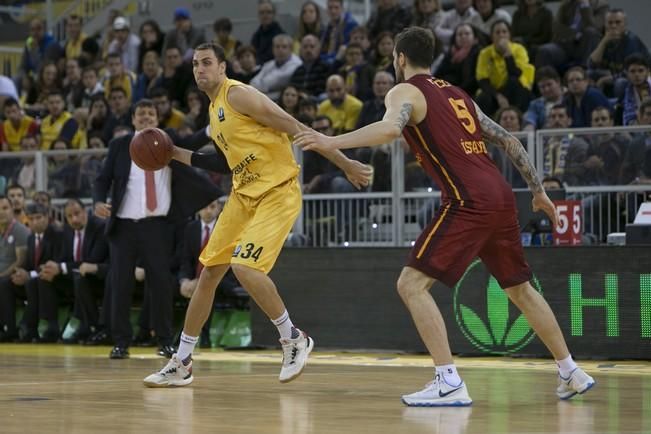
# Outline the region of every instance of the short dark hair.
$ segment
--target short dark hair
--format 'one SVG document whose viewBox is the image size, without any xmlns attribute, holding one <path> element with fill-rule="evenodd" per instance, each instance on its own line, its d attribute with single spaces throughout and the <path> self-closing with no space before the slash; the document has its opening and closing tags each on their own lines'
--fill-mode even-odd
<svg viewBox="0 0 651 434">
<path fill-rule="evenodd" d="M 52 197 L 51 196 L 47 191 L 39 190 L 40 191 L 36 191 L 32 194 L 32 198 L 36 197 L 37 195 L 46 197 L 48 201 L 48 203 L 52 203 L 51 202 Z"/>
<path fill-rule="evenodd" d="M 133 114 L 135 114 L 136 110 L 139 108 L 151 108 L 156 109 L 156 105 L 155 104 L 152 100 L 147 98 L 143 98 L 136 103 L 133 108 Z"/>
<path fill-rule="evenodd" d="M 490 34 L 491 36 L 494 30 L 497 25 L 502 24 L 506 25 L 507 29 L 508 29 L 509 33 L 512 33 L 512 28 L 510 23 L 504 19 L 499 19 L 492 23 L 492 24 L 490 28 Z"/>
<path fill-rule="evenodd" d="M 242 45 L 237 49 L 235 53 L 235 57 L 239 59 L 242 56 L 247 53 L 248 53 L 252 54 L 255 58 L 256 54 L 256 48 L 251 45 Z"/>
<path fill-rule="evenodd" d="M 53 96 L 58 96 L 65 100 L 64 95 L 62 91 L 58 89 L 54 89 L 50 91 L 49 90 L 47 97 L 48 99 Z"/>
<path fill-rule="evenodd" d="M 6 190 L 8 192 L 11 190 L 17 189 L 21 190 L 24 196 L 25 196 L 25 189 L 22 185 L 18 184 L 12 184 L 8 186 Z"/>
<path fill-rule="evenodd" d="M 86 208 L 80 198 L 75 196 L 76 197 L 72 197 L 68 198 L 65 204 L 64 209 L 73 204 L 78 204 L 81 208 L 83 211 Z"/>
<path fill-rule="evenodd" d="M 6 109 L 13 106 L 17 106 L 20 107 L 20 105 L 16 99 L 11 97 L 5 100 L 3 107 L 3 109 Z"/>
<path fill-rule="evenodd" d="M 113 87 L 112 87 L 109 92 L 109 97 L 113 94 L 118 92 L 123 93 L 125 97 L 127 96 L 127 92 L 126 91 L 123 87 L 117 86 Z"/>
<path fill-rule="evenodd" d="M 121 55 L 119 53 L 115 52 L 112 52 L 107 55 L 107 61 L 110 58 L 116 58 L 120 60 L 120 63 L 122 63 Z"/>
<path fill-rule="evenodd" d="M 46 207 L 41 204 L 35 202 L 30 204 L 26 207 L 25 213 L 26 211 L 26 215 L 31 215 L 40 214 L 44 216 L 48 216 L 49 212 L 49 211 Z"/>
<path fill-rule="evenodd" d="M 166 97 L 169 101 L 170 97 L 168 90 L 162 87 L 159 86 L 152 89 L 148 92 L 148 96 L 150 99 L 162 97 Z"/>
<path fill-rule="evenodd" d="M 99 75 L 97 70 L 95 67 L 91 66 L 87 66 L 82 69 L 82 75 L 88 72 L 92 72 L 97 76 Z"/>
<path fill-rule="evenodd" d="M 213 25 L 213 29 L 215 33 L 219 32 L 220 31 L 225 31 L 229 33 L 232 32 L 232 23 L 230 19 L 226 17 L 223 17 L 216 20 Z"/>
<path fill-rule="evenodd" d="M 568 117 L 570 115 L 568 108 L 565 104 L 561 103 L 557 103 L 551 107 L 550 111 L 551 113 L 551 110 L 559 109 L 563 109 Z"/>
<path fill-rule="evenodd" d="M 563 184 L 561 180 L 559 178 L 550 176 L 547 176 L 542 179 L 542 183 L 549 182 L 554 182 L 558 184 L 561 189 L 563 188 Z"/>
<path fill-rule="evenodd" d="M 551 66 L 543 66 L 536 71 L 536 75 L 535 79 L 536 83 L 541 81 L 550 79 L 556 81 L 560 83 L 561 79 L 560 76 L 555 68 Z"/>
<path fill-rule="evenodd" d="M 585 68 L 581 66 L 577 65 L 571 67 L 566 71 L 564 76 L 566 81 L 571 73 L 574 72 L 578 72 L 582 74 L 583 79 L 587 79 L 587 73 Z"/>
<path fill-rule="evenodd" d="M 195 49 L 195 51 L 206 50 L 212 50 L 220 63 L 226 61 L 225 53 L 223 48 L 218 44 L 214 42 L 206 42 L 198 45 Z"/>
<path fill-rule="evenodd" d="M 10 202 L 8 198 L 8 197 L 3 194 L 0 194 L 0 200 L 8 200 L 6 201 Z M 10 204 L 11 206 L 11 203 Z"/>
<path fill-rule="evenodd" d="M 402 53 L 408 60 L 413 67 L 429 68 L 434 60 L 434 36 L 430 30 L 419 27 L 411 26 L 399 33 L 395 38 L 395 50 L 396 54 Z"/>
<path fill-rule="evenodd" d="M 611 111 L 608 107 L 601 105 L 599 106 L 598 106 L 593 109 L 592 110 L 590 114 L 591 114 L 592 117 L 592 114 L 597 111 L 602 111 L 604 110 L 608 112 L 610 116 L 611 112 Z M 612 116 L 611 117 L 612 119 Z"/>
<path fill-rule="evenodd" d="M 635 65 L 643 66 L 648 69 L 650 68 L 650 65 L 648 57 L 640 53 L 633 53 L 625 58 L 624 63 L 624 69 L 627 70 L 630 66 Z"/>
</svg>

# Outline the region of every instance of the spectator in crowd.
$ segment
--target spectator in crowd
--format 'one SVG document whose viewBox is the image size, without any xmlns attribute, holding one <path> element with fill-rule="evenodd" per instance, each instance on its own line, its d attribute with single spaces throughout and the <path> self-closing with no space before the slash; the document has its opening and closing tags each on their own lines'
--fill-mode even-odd
<svg viewBox="0 0 651 434">
<path fill-rule="evenodd" d="M 633 54 L 626 58 L 625 63 L 625 70 L 628 79 L 624 92 L 622 104 L 623 106 L 623 125 L 631 125 L 636 123 L 637 119 L 638 109 L 642 101 L 651 97 L 651 82 L 649 58 L 640 54 Z"/>
<path fill-rule="evenodd" d="M 29 75 L 35 76 L 41 69 L 44 62 L 52 62 L 58 60 L 61 55 L 59 46 L 53 36 L 46 32 L 44 19 L 38 18 L 33 18 L 29 24 L 29 35 L 25 43 L 18 71 L 18 77 Z"/>
<path fill-rule="evenodd" d="M 350 33 L 350 38 L 349 43 L 354 43 L 360 45 L 363 50 L 365 60 L 370 60 L 372 52 L 372 45 L 369 37 L 367 28 L 364 26 L 356 26 Z"/>
<path fill-rule="evenodd" d="M 230 62 L 235 54 L 237 49 L 242 45 L 240 41 L 231 35 L 233 28 L 232 23 L 230 19 L 226 17 L 223 17 L 216 20 L 213 25 L 213 30 L 215 34 L 215 40 L 224 50 L 226 60 Z"/>
<path fill-rule="evenodd" d="M 526 110 L 531 96 L 530 90 L 534 80 L 535 68 L 530 64 L 526 49 L 520 44 L 511 42 L 510 26 L 506 21 L 498 20 L 493 25 L 491 32 L 492 44 L 480 51 L 477 66 L 477 79 L 481 92 L 475 100 L 485 113 L 494 114 L 498 108 L 512 106 L 517 107 L 521 110 Z"/>
<path fill-rule="evenodd" d="M 102 93 L 96 94 L 91 97 L 89 112 L 86 122 L 86 133 L 88 137 L 93 133 L 97 133 L 101 135 L 103 131 L 110 114 L 109 106 L 103 92 Z"/>
<path fill-rule="evenodd" d="M 303 3 L 301 9 L 298 22 L 298 30 L 294 36 L 293 49 L 292 51 L 296 54 L 300 54 L 302 41 L 308 35 L 313 35 L 319 42 L 324 32 L 322 24 L 319 6 L 314 1 L 308 0 Z"/>
<path fill-rule="evenodd" d="M 130 31 L 130 25 L 128 19 L 124 17 L 116 17 L 113 23 L 114 38 L 109 45 L 108 50 L 108 54 L 117 54 L 124 68 L 129 71 L 137 71 L 139 64 L 139 56 L 140 38 Z"/>
<path fill-rule="evenodd" d="M 66 39 L 61 44 L 62 49 L 66 59 L 78 58 L 81 54 L 81 48 L 83 41 L 88 37 L 82 31 L 82 20 L 80 16 L 75 14 L 72 14 L 65 18 L 65 29 Z"/>
<path fill-rule="evenodd" d="M 204 93 L 195 87 L 190 87 L 186 93 L 186 105 L 188 108 L 187 114 L 185 115 L 184 124 L 190 127 L 193 132 L 205 127 L 209 122 L 209 117 L 208 113 L 209 107 L 209 101 Z"/>
<path fill-rule="evenodd" d="M 543 0 L 518 0 L 518 6 L 513 15 L 512 23 L 513 41 L 520 43 L 527 48 L 530 59 L 536 59 L 536 55 L 538 47 L 544 44 L 551 42 L 552 34 L 553 14 L 544 4 Z"/>
<path fill-rule="evenodd" d="M 301 94 L 300 94 L 298 89 L 294 85 L 289 84 L 282 89 L 278 101 L 278 105 L 284 110 L 295 118 L 298 116 L 298 110 L 299 102 L 302 98 Z"/>
<path fill-rule="evenodd" d="M 474 96 L 478 88 L 476 74 L 478 57 L 481 49 L 479 45 L 479 41 L 474 27 L 468 23 L 462 23 L 456 27 L 450 48 L 445 54 L 442 61 L 438 67 L 436 72 L 436 76 L 453 84 L 460 87 L 467 92 L 470 96 Z"/>
<path fill-rule="evenodd" d="M 250 45 L 245 45 L 237 49 L 235 57 L 237 61 L 233 64 L 234 68 L 233 74 L 229 75 L 235 79 L 249 85 L 250 82 L 260 70 L 260 66 L 256 64 L 256 51 L 254 47 Z"/>
<path fill-rule="evenodd" d="M 275 19 L 276 10 L 274 4 L 269 0 L 258 0 L 258 12 L 259 26 L 253 35 L 251 41 L 251 45 L 255 48 L 257 64 L 261 65 L 273 59 L 273 41 L 275 36 L 286 33 Z"/>
<path fill-rule="evenodd" d="M 536 81 L 539 92 L 541 96 L 531 101 L 524 116 L 524 129 L 528 131 L 544 128 L 550 111 L 553 106 L 563 103 L 563 90 L 560 77 L 557 72 L 553 67 L 547 66 L 541 68 L 536 71 Z"/>
<path fill-rule="evenodd" d="M 53 62 L 44 62 L 41 66 L 36 83 L 34 94 L 29 96 L 33 97 L 26 100 L 24 106 L 28 113 L 32 113 L 36 116 L 45 116 L 47 102 L 47 98 L 50 92 L 59 91 L 62 87 L 62 82 L 60 73 L 55 63 Z"/>
<path fill-rule="evenodd" d="M 84 197 L 88 197 L 92 196 L 92 186 L 101 168 L 104 157 L 103 155 L 90 155 L 81 156 L 79 169 L 80 175 L 80 181 L 79 196 Z M 88 134 L 87 143 L 88 141 L 88 149 L 102 149 L 106 148 L 106 145 L 102 139 L 101 132 L 94 131 Z"/>
<path fill-rule="evenodd" d="M 3 112 L 5 120 L 0 124 L 0 146 L 2 151 L 21 151 L 21 139 L 27 135 L 32 136 L 38 133 L 39 127 L 37 122 L 33 117 L 26 115 L 20 106 L 17 100 L 13 98 L 9 98 L 4 101 Z"/>
<path fill-rule="evenodd" d="M 48 213 L 48 217 L 50 224 L 54 226 L 58 230 L 63 228 L 63 224 L 57 220 L 54 214 L 52 207 L 52 198 L 50 194 L 46 191 L 35 191 L 32 195 L 32 202 L 37 203 L 43 206 L 47 209 Z"/>
<path fill-rule="evenodd" d="M 102 85 L 99 80 L 98 72 L 94 67 L 85 67 L 82 71 L 82 77 L 83 93 L 80 106 L 86 108 L 90 108 L 92 101 L 92 96 L 99 94 L 104 95 L 104 89 Z"/>
<path fill-rule="evenodd" d="M 596 81 L 596 86 L 603 91 L 613 95 L 618 98 L 622 97 L 626 84 L 625 69 L 625 59 L 631 55 L 639 55 L 648 60 L 650 56 L 648 49 L 638 36 L 627 29 L 626 14 L 622 9 L 610 9 L 606 15 L 606 28 L 603 37 L 588 59 L 589 75 L 591 79 Z"/>
<path fill-rule="evenodd" d="M 451 42 L 454 31 L 459 24 L 464 23 L 471 23 L 477 15 L 476 11 L 472 6 L 472 0 L 455 0 L 454 8 L 445 12 L 439 25 L 436 27 L 435 32 L 436 37 L 440 40 L 443 45 L 443 52 L 447 51 Z"/>
<path fill-rule="evenodd" d="M 641 178 L 646 180 L 649 176 L 644 171 L 645 167 L 645 163 L 651 149 L 651 133 L 641 134 L 634 138 L 631 144 L 626 149 L 622 165 L 620 179 L 620 184 L 638 184 Z M 648 98 L 641 102 L 638 112 L 638 125 L 651 125 L 651 98 Z"/>
<path fill-rule="evenodd" d="M 375 68 L 364 59 L 362 47 L 358 44 L 351 42 L 346 48 L 345 61 L 344 65 L 338 70 L 338 74 L 342 76 L 345 80 L 347 93 L 353 95 L 359 99 L 365 101 L 373 97 L 372 90 L 372 83 L 375 72 Z"/>
<path fill-rule="evenodd" d="M 499 109 L 495 115 L 495 119 L 497 123 L 509 132 L 516 133 L 522 131 L 523 115 L 521 111 L 516 107 L 510 106 L 508 107 Z"/>
<path fill-rule="evenodd" d="M 139 32 L 141 42 L 139 48 L 138 61 L 138 69 L 133 72 L 143 73 L 143 63 L 145 55 L 150 51 L 154 51 L 157 55 L 159 60 L 162 55 L 165 37 L 158 24 L 155 20 L 150 19 L 143 22 L 140 27 Z"/>
<path fill-rule="evenodd" d="M 368 100 L 363 104 L 355 129 L 361 128 L 367 125 L 382 119 L 386 111 L 384 99 L 389 90 L 393 87 L 395 80 L 393 76 L 385 71 L 379 71 L 375 73 L 373 81 L 372 88 L 374 97 Z"/>
<path fill-rule="evenodd" d="M 117 9 L 110 9 L 106 17 L 106 21 L 105 25 L 100 28 L 96 33 L 93 38 L 86 38 L 93 41 L 96 37 L 99 42 L 100 49 L 99 52 L 99 57 L 104 58 L 108 53 L 109 46 L 115 38 L 115 34 L 116 32 L 114 28 L 115 19 L 119 17 L 124 17 L 121 11 Z"/>
<path fill-rule="evenodd" d="M 14 218 L 19 222 L 27 226 L 29 225 L 29 219 L 25 211 L 26 189 L 22 185 L 14 184 L 7 187 L 7 196 L 11 203 L 14 213 Z"/>
<path fill-rule="evenodd" d="M 372 64 L 377 72 L 378 71 L 383 70 L 391 73 L 395 78 L 395 73 L 393 65 L 393 58 L 394 40 L 393 35 L 389 32 L 384 32 L 377 36 L 372 62 Z"/>
<path fill-rule="evenodd" d="M 110 90 L 109 97 L 109 101 L 110 111 L 104 123 L 102 131 L 102 136 L 105 143 L 108 143 L 113 137 L 115 128 L 119 126 L 131 126 L 131 117 L 129 101 L 128 101 L 126 93 L 122 87 L 115 87 Z"/>
<path fill-rule="evenodd" d="M 497 21 L 500 20 L 504 21 L 511 25 L 511 15 L 503 9 L 499 8 L 499 0 L 473 0 L 473 5 L 477 13 L 471 22 L 474 26 L 487 37 L 490 37 L 492 25 Z"/>
<path fill-rule="evenodd" d="M 409 10 L 400 4 L 398 0 L 381 0 L 377 1 L 377 9 L 373 12 L 366 25 L 371 40 L 376 40 L 381 33 L 386 32 L 393 34 L 397 34 L 409 25 L 411 21 L 411 15 Z"/>
<path fill-rule="evenodd" d="M 590 125 L 591 113 L 596 107 L 603 106 L 611 108 L 610 102 L 601 91 L 594 87 L 589 86 L 589 81 L 585 69 L 579 65 L 571 68 L 566 72 L 565 77 L 568 91 L 565 97 L 565 103 L 568 108 L 568 114 L 573 120 L 571 127 L 587 127 Z"/>
<path fill-rule="evenodd" d="M 70 113 L 74 112 L 76 108 L 81 107 L 84 94 L 84 86 L 82 82 L 82 74 L 78 58 L 70 58 L 66 60 L 65 67 L 65 77 L 63 81 L 63 91 L 66 108 Z"/>
<path fill-rule="evenodd" d="M 586 185 L 618 185 L 623 159 L 630 142 L 630 136 L 626 133 L 610 133 L 602 133 L 589 136 L 590 145 L 584 165 L 585 169 L 585 181 Z M 610 128 L 614 126 L 613 118 L 608 107 L 601 106 L 595 108 L 591 114 L 591 122 L 590 126 L 593 128 Z"/>
<path fill-rule="evenodd" d="M 414 0 L 412 11 L 412 18 L 411 25 L 429 29 L 434 33 L 437 27 L 443 19 L 443 13 L 438 0 Z"/>
<path fill-rule="evenodd" d="M 19 87 L 20 93 L 17 99 L 23 109 L 31 115 L 40 116 L 40 111 L 45 108 L 42 104 L 33 111 L 32 108 L 38 99 L 38 91 L 36 87 L 36 82 L 33 76 L 29 75 L 25 75 L 21 77 Z M 5 96 L 0 96 L 0 101 L 6 98 Z"/>
<path fill-rule="evenodd" d="M 109 260 L 108 244 L 104 232 L 104 221 L 94 216 L 89 216 L 81 200 L 77 198 L 72 198 L 67 201 L 64 208 L 65 217 L 67 224 L 63 230 L 61 251 L 59 256 L 46 262 L 42 268 L 41 274 L 43 279 L 51 281 L 57 279 L 66 287 L 74 289 L 75 311 L 81 323 L 69 341 L 75 343 L 86 339 L 97 330 L 99 322 L 99 314 L 97 306 L 97 298 L 103 293 L 104 285 L 104 280 L 108 272 Z M 56 307 L 56 302 L 52 301 L 51 305 Z"/>
<path fill-rule="evenodd" d="M 100 71 L 104 64 L 104 59 L 101 54 L 100 46 L 95 39 L 89 37 L 84 40 L 81 47 L 81 53 L 79 57 L 82 67 L 93 67 L 96 71 Z"/>
<path fill-rule="evenodd" d="M 349 43 L 352 30 L 358 26 L 357 22 L 350 13 L 344 10 L 343 0 L 328 0 L 327 5 L 329 21 L 323 34 L 321 41 L 322 58 L 329 64 L 333 64 L 338 56 L 342 56 L 344 47 Z"/>
<path fill-rule="evenodd" d="M 55 155 L 48 158 L 48 189 L 56 197 L 72 197 L 79 194 L 80 180 L 79 160 L 69 155 Z M 66 139 L 58 138 L 52 144 L 50 150 L 57 151 L 63 151 L 71 149 L 70 143 Z"/>
<path fill-rule="evenodd" d="M 159 87 L 153 89 L 150 94 L 150 97 L 153 101 L 156 107 L 159 123 L 158 128 L 172 128 L 177 129 L 183 126 L 185 117 L 184 113 L 177 109 L 172 107 L 167 90 L 163 88 Z"/>
<path fill-rule="evenodd" d="M 148 96 L 153 89 L 161 85 L 162 80 L 163 70 L 160 64 L 160 58 L 157 52 L 153 50 L 146 52 L 142 60 L 142 72 L 138 77 L 134 88 L 133 101 L 134 103 Z"/>
<path fill-rule="evenodd" d="M 552 42 L 540 46 L 536 54 L 535 64 L 538 68 L 547 65 L 564 69 L 569 64 L 586 64 L 587 59 L 599 42 L 600 36 L 598 28 L 593 19 L 594 10 L 589 0 L 562 0 L 553 23 Z"/>
<path fill-rule="evenodd" d="M 72 115 L 72 114 L 65 110 L 65 103 L 63 98 L 63 94 L 59 91 L 53 91 L 48 95 L 47 104 L 49 115 L 44 118 L 40 125 L 41 145 L 41 150 L 49 150 L 55 139 L 59 138 L 63 138 L 69 142 L 73 148 L 79 149 L 83 146 L 82 133 L 77 122 Z"/>
<path fill-rule="evenodd" d="M 505 152 L 488 143 L 489 154 L 502 174 L 513 188 L 527 188 L 527 185 L 517 169 L 515 168 Z M 510 106 L 505 108 L 501 108 L 496 112 L 495 117 L 496 122 L 508 132 L 515 133 L 522 131 L 523 114 L 517 107 Z"/>
<path fill-rule="evenodd" d="M 569 185 L 579 185 L 584 171 L 583 164 L 585 162 L 589 145 L 583 138 L 569 134 L 557 135 L 549 137 L 543 145 L 543 172 L 544 176 L 551 176 L 560 178 Z M 552 107 L 549 115 L 548 128 L 555 129 L 567 129 L 571 127 L 572 121 L 565 105 L 560 104 Z"/>
<path fill-rule="evenodd" d="M 299 102 L 299 109 L 298 118 L 309 119 L 309 125 L 315 119 L 318 111 L 318 106 L 316 98 L 312 97 L 307 97 Z"/>
<path fill-rule="evenodd" d="M 2 288 L 3 305 L 7 305 L 5 322 L 15 324 L 15 314 L 16 296 L 26 295 L 27 303 L 21 323 L 23 332 L 20 338 L 20 342 L 55 342 L 59 339 L 60 333 L 57 315 L 57 304 L 56 289 L 47 274 L 43 274 L 41 267 L 50 260 L 54 260 L 60 256 L 61 242 L 61 233 L 49 224 L 47 210 L 44 206 L 35 203 L 28 206 L 27 211 L 31 232 L 27 241 L 27 254 L 24 268 L 16 268 L 11 277 L 12 286 Z M 37 328 L 39 319 L 44 319 L 47 323 L 47 329 L 40 339 Z M 22 287 L 16 291 L 15 287 Z"/>
<path fill-rule="evenodd" d="M 7 171 L 13 172 L 12 181 L 15 186 L 19 187 L 23 191 L 14 191 L 14 195 L 10 194 L 8 187 L 7 191 L 7 195 L 13 203 L 19 193 L 22 197 L 20 201 L 19 211 L 20 217 L 17 213 L 17 217 L 23 224 L 27 224 L 27 220 L 22 211 L 24 203 L 25 191 L 32 193 L 36 187 L 36 166 L 34 156 L 22 157 L 16 166 L 10 167 Z M 21 138 L 20 144 L 22 152 L 34 152 L 39 150 L 39 143 L 38 136 L 34 135 L 26 135 Z"/>
<path fill-rule="evenodd" d="M 171 357 L 175 350 L 172 346 L 173 282 L 170 263 L 173 252 L 173 239 L 172 222 L 185 219 L 218 197 L 218 190 L 192 169 L 175 162 L 157 171 L 144 171 L 133 164 L 128 151 L 128 144 L 133 136 L 129 134 L 111 142 L 106 162 L 95 183 L 93 197 L 95 205 L 95 213 L 98 217 L 107 218 L 106 230 L 112 263 L 110 269 L 111 291 L 111 309 L 110 324 L 115 345 L 109 358 L 124 359 L 129 357 L 128 349 L 132 336 L 129 314 L 132 294 L 134 286 L 134 271 L 138 260 L 143 264 L 148 282 L 152 323 L 159 345 L 159 355 Z M 157 113 L 153 101 L 141 100 L 135 106 L 132 121 L 137 132 L 158 125 Z M 200 143 L 193 142 L 192 147 L 195 151 L 209 140 L 206 133 L 202 130 Z M 113 195 L 111 205 L 106 205 L 109 192 Z M 179 146 L 183 145 L 180 139 L 173 137 L 173 141 Z"/>
<path fill-rule="evenodd" d="M 26 295 L 22 289 L 13 284 L 11 277 L 17 269 L 23 268 L 26 260 L 27 240 L 30 232 L 28 228 L 15 219 L 9 199 L 5 196 L 0 196 L 0 231 L 4 236 L 0 240 L 0 342 L 12 342 L 19 337 L 16 327 L 15 310 L 15 299 L 11 294 L 19 294 L 23 299 Z"/>
<path fill-rule="evenodd" d="M 182 54 L 178 47 L 172 46 L 168 46 L 164 51 L 163 74 L 161 82 L 161 86 L 167 89 L 173 102 L 182 104 L 187 88 L 195 85 L 191 64 L 187 62 L 183 62 Z"/>
<path fill-rule="evenodd" d="M 301 59 L 292 52 L 292 39 L 289 35 L 283 34 L 278 34 L 273 39 L 273 59 L 266 62 L 256 76 L 249 83 L 272 99 L 277 100 L 281 89 L 289 83 L 293 73 L 301 64 Z"/>
<path fill-rule="evenodd" d="M 4 107 L 4 101 L 9 98 L 12 98 L 16 100 L 20 100 L 20 97 L 17 90 L 16 85 L 13 80 L 6 76 L 0 74 L 0 104 Z"/>
<path fill-rule="evenodd" d="M 326 91 L 328 98 L 319 105 L 317 114 L 323 116 L 327 116 L 330 120 L 335 135 L 353 130 L 357 122 L 363 103 L 355 97 L 347 93 L 344 80 L 340 75 L 331 75 L 326 82 Z"/>
<path fill-rule="evenodd" d="M 302 63 L 294 72 L 289 83 L 295 86 L 302 91 L 311 96 L 320 97 L 325 91 L 325 83 L 330 73 L 330 66 L 320 58 L 321 47 L 319 39 L 314 35 L 309 34 L 304 36 L 301 42 L 300 54 Z"/>
<path fill-rule="evenodd" d="M 110 98 L 111 89 L 118 87 L 124 90 L 128 103 L 131 104 L 133 93 L 133 89 L 137 78 L 134 72 L 125 68 L 120 56 L 116 53 L 108 54 L 107 61 L 107 73 L 102 83 L 105 90 L 105 97 Z"/>
<path fill-rule="evenodd" d="M 183 60 L 188 61 L 193 57 L 194 47 L 206 41 L 203 30 L 194 27 L 192 23 L 189 10 L 184 7 L 177 7 L 174 12 L 174 28 L 168 32 L 165 36 L 163 47 L 163 53 L 168 48 L 173 46 L 179 48 Z"/>
</svg>

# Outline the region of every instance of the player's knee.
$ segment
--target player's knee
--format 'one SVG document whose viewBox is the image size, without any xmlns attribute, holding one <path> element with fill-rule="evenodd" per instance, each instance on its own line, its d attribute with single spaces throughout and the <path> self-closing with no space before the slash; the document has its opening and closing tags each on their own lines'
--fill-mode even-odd
<svg viewBox="0 0 651 434">
<path fill-rule="evenodd" d="M 251 277 L 252 273 L 254 273 L 258 270 L 251 269 L 253 268 L 240 264 L 231 264 L 231 269 L 235 275 L 238 280 L 243 284 L 248 281 Z"/>
<path fill-rule="evenodd" d="M 527 299 L 531 297 L 530 289 L 531 289 L 529 282 L 524 282 L 524 283 L 511 287 L 505 289 L 505 291 L 509 297 L 511 299 L 517 302 L 526 302 Z"/>
<path fill-rule="evenodd" d="M 399 278 L 397 282 L 397 291 L 401 298 L 406 301 L 411 297 L 419 292 L 420 292 L 421 288 L 411 279 L 404 273 L 402 273 Z"/>
</svg>

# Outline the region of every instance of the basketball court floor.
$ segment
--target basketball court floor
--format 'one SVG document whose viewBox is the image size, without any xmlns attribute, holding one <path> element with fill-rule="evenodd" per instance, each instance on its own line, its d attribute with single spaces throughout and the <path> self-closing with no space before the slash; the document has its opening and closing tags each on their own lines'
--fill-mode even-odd
<svg viewBox="0 0 651 434">
<path fill-rule="evenodd" d="M 583 367 L 598 380 L 596 387 L 586 394 L 564 403 L 555 397 L 556 371 L 551 360 L 460 358 L 456 361 L 475 403 L 469 408 L 406 408 L 400 401 L 400 395 L 418 390 L 431 378 L 431 362 L 424 356 L 315 352 L 304 373 L 297 381 L 283 385 L 277 381 L 281 351 L 244 351 L 240 352 L 206 351 L 196 356 L 194 365 L 195 381 L 192 386 L 178 389 L 148 389 L 142 386 L 142 378 L 163 366 L 164 360 L 152 354 L 154 349 L 133 349 L 130 360 L 108 360 L 109 348 L 54 345 L 0 345 L 0 433 L 248 433 L 290 434 L 311 433 L 420 433 L 443 434 L 508 433 L 611 433 L 616 434 L 651 433 L 651 362 L 583 362 Z"/>
</svg>

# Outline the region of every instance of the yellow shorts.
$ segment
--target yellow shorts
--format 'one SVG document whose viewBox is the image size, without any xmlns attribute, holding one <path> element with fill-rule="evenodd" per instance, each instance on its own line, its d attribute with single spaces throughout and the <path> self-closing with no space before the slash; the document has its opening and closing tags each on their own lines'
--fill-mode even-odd
<svg viewBox="0 0 651 434">
<path fill-rule="evenodd" d="M 199 259 L 204 266 L 211 266 L 223 264 L 242 264 L 266 273 L 271 270 L 288 236 L 301 209 L 302 199 L 300 185 L 295 177 L 269 190 L 263 196 L 254 199 L 232 191 L 219 217 L 208 243 L 202 252 Z"/>
</svg>

